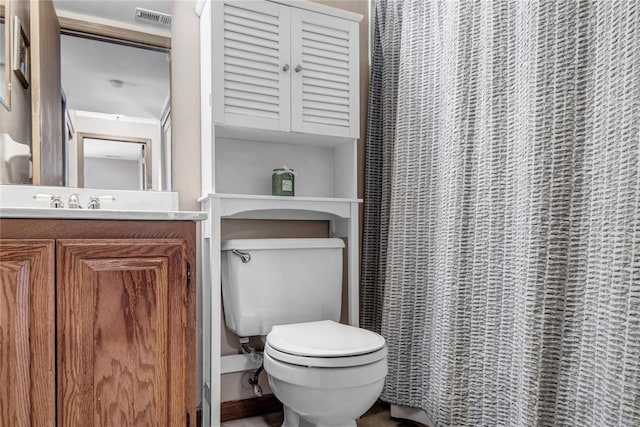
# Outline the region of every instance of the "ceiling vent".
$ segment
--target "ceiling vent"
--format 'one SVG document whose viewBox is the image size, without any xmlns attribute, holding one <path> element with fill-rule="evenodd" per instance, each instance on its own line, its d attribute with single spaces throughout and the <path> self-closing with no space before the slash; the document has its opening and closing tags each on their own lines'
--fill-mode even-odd
<svg viewBox="0 0 640 427">
<path fill-rule="evenodd" d="M 172 17 L 171 15 L 159 12 L 138 7 L 136 7 L 135 14 L 136 20 L 149 22 L 157 24 L 169 26 L 171 25 Z"/>
</svg>

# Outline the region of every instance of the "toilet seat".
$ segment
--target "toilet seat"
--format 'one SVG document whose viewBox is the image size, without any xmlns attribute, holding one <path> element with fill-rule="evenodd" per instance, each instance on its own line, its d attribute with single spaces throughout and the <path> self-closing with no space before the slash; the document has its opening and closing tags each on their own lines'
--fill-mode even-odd
<svg viewBox="0 0 640 427">
<path fill-rule="evenodd" d="M 274 326 L 266 339 L 265 352 L 274 359 L 286 363 L 310 367 L 351 367 L 360 366 L 376 362 L 387 356 L 387 351 L 384 338 L 376 333 L 363 329 L 337 323 L 328 320 L 295 324 Z"/>
</svg>

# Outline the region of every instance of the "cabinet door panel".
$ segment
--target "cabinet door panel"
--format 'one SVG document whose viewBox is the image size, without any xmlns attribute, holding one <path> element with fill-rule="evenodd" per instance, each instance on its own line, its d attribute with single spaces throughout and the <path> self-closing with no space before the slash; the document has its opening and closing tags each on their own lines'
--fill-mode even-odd
<svg viewBox="0 0 640 427">
<path fill-rule="evenodd" d="M 293 69 L 291 94 L 292 100 L 292 131 L 356 138 L 359 137 L 358 36 L 357 23 L 304 10 L 291 9 L 291 56 Z"/>
<path fill-rule="evenodd" d="M 273 3 L 258 1 L 221 1 L 212 3 L 212 29 L 213 65 L 212 72 L 213 122 L 232 125 L 286 131 L 290 131 L 290 70 L 282 70 L 289 62 L 289 8 Z"/>
<path fill-rule="evenodd" d="M 57 297 L 58 309 L 58 420 L 61 425 L 127 426 L 148 425 L 184 425 L 186 413 L 186 259 L 184 242 L 179 240 L 150 241 L 140 240 L 59 240 L 58 245 Z"/>
<path fill-rule="evenodd" d="M 0 385 L 0 426 L 53 426 L 55 418 L 54 331 L 54 242 L 50 240 L 0 240 Z"/>
</svg>

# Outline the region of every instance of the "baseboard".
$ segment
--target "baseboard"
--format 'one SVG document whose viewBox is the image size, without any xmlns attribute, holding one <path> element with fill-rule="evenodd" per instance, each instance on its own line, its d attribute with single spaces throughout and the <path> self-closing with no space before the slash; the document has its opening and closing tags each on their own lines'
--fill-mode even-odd
<svg viewBox="0 0 640 427">
<path fill-rule="evenodd" d="M 427 414 L 424 410 L 417 408 L 395 405 L 391 404 L 390 409 L 390 416 L 393 418 L 405 419 L 430 427 L 434 426 L 435 424 L 431 418 Z"/>
<path fill-rule="evenodd" d="M 221 403 L 221 422 L 229 421 L 261 415 L 282 411 L 283 409 L 282 405 L 272 394 L 261 397 L 241 400 L 224 402 Z"/>
</svg>

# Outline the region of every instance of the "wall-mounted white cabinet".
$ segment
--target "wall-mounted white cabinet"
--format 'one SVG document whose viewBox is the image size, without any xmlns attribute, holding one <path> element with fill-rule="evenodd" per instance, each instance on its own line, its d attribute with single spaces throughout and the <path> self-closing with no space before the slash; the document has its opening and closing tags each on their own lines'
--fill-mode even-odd
<svg viewBox="0 0 640 427">
<path fill-rule="evenodd" d="M 211 49 L 212 55 L 212 106 L 214 123 L 245 127 L 354 138 L 359 138 L 358 22 L 276 2 L 264 1 L 214 1 L 212 5 Z"/>
<path fill-rule="evenodd" d="M 228 218 L 307 220 L 326 220 L 330 222 L 331 236 L 347 238 L 347 274 L 349 323 L 358 326 L 359 239 L 357 185 L 357 139 L 359 135 L 359 48 L 358 31 L 361 15 L 303 0 L 201 0 L 197 9 L 200 20 L 201 106 L 202 209 L 209 215 L 202 228 L 203 368 L 203 425 L 219 426 L 220 412 L 219 376 L 224 372 L 220 350 L 221 328 L 220 253 L 221 219 Z M 295 170 L 295 197 L 271 196 L 271 176 L 274 169 L 285 165 Z"/>
</svg>

